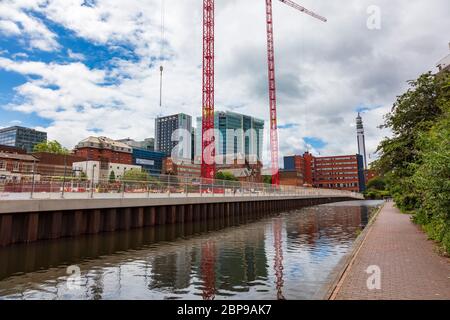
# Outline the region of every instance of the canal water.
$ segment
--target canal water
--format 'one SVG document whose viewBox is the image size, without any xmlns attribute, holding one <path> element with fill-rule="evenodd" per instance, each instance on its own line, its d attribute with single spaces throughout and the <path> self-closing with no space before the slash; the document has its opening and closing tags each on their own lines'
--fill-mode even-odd
<svg viewBox="0 0 450 320">
<path fill-rule="evenodd" d="M 115 233 L 39 242 L 27 245 L 17 245 L 0 249 L 0 299 L 243 299 L 321 299 L 335 276 L 341 260 L 351 249 L 353 242 L 365 226 L 374 210 L 382 202 L 374 201 L 352 201 L 305 208 L 275 215 L 255 215 L 243 220 L 221 220 L 174 226 L 163 226 Z"/>
</svg>

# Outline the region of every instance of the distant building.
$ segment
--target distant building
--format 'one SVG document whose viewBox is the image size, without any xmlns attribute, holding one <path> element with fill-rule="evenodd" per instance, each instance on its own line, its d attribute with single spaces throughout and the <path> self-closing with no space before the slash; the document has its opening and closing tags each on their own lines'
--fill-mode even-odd
<svg viewBox="0 0 450 320">
<path fill-rule="evenodd" d="M 358 113 L 358 115 L 356 119 L 357 130 L 357 134 L 358 154 L 361 155 L 363 158 L 364 170 L 367 170 L 368 166 L 367 165 L 367 158 L 366 153 L 365 136 L 363 122 L 360 113 Z"/>
<path fill-rule="evenodd" d="M 122 179 L 125 173 L 130 170 L 136 169 L 141 171 L 141 166 L 134 165 L 130 164 L 103 162 L 99 161 L 84 161 L 82 162 L 74 162 L 72 165 L 72 170 L 75 176 L 80 176 L 83 172 L 88 180 L 92 181 L 95 183 L 104 182 L 108 182 L 112 171 L 114 173 L 115 179 L 118 180 Z"/>
<path fill-rule="evenodd" d="M 81 157 L 73 155 L 65 155 L 55 154 L 44 152 L 31 153 L 38 161 L 36 165 L 36 172 L 43 177 L 52 177 L 71 176 L 73 175 L 72 168 L 74 162 L 78 162 L 86 160 Z"/>
<path fill-rule="evenodd" d="M 6 153 L 19 154 L 26 154 L 27 152 L 27 151 L 21 148 L 13 147 L 12 146 L 0 145 L 0 152 Z"/>
<path fill-rule="evenodd" d="M 244 164 L 237 160 L 235 160 L 233 164 L 217 164 L 216 166 L 217 172 L 229 173 L 242 182 L 246 182 L 261 183 L 263 182 L 262 169 L 263 166 L 261 162 L 253 163 L 249 163 L 247 160 Z"/>
<path fill-rule="evenodd" d="M 196 164 L 189 160 L 179 160 L 175 161 L 169 157 L 163 160 L 163 173 L 169 175 L 188 177 L 201 177 L 201 164 Z"/>
<path fill-rule="evenodd" d="M 450 72 L 450 54 L 448 54 L 445 58 L 441 59 L 437 64 L 438 72 L 441 73 L 446 72 L 444 71 Z M 450 44 L 449 42 L 449 46 L 450 48 Z"/>
<path fill-rule="evenodd" d="M 47 133 L 33 129 L 24 127 L 16 126 L 0 129 L 0 145 L 3 145 L 15 147 L 23 149 L 30 153 L 32 152 L 35 145 L 43 142 L 47 141 Z"/>
<path fill-rule="evenodd" d="M 216 138 L 216 156 L 234 156 L 236 159 L 238 155 L 245 155 L 245 158 L 253 162 L 262 161 L 264 120 L 258 119 L 247 115 L 226 111 L 228 112 L 217 111 L 214 116 L 215 128 L 220 132 L 220 136 Z M 195 161 L 201 160 L 202 142 L 202 136 L 201 132 L 202 124 L 202 117 L 197 117 L 197 131 L 195 147 L 196 149 L 196 154 Z"/>
<path fill-rule="evenodd" d="M 282 183 L 286 185 L 303 186 L 305 183 L 305 157 L 298 155 L 293 156 L 288 156 L 284 157 L 284 170 L 280 170 L 280 179 L 285 183 Z"/>
<path fill-rule="evenodd" d="M 304 186 L 304 182 L 303 175 L 302 171 L 292 170 L 280 170 L 279 174 L 280 178 L 280 183 L 283 185 L 300 187 Z"/>
<path fill-rule="evenodd" d="M 364 171 L 363 156 L 359 155 L 330 156 L 332 157 L 313 157 L 313 182 L 315 187 L 361 192 L 365 191 L 365 182 Z"/>
<path fill-rule="evenodd" d="M 174 133 L 181 133 L 176 131 L 181 128 L 190 137 L 186 137 L 188 140 L 185 145 L 188 147 L 188 150 L 184 150 L 186 154 L 186 159 L 190 158 L 192 149 L 190 135 L 192 131 L 192 117 L 185 114 L 182 113 L 174 115 L 156 118 L 155 123 L 155 151 L 163 152 L 166 156 L 171 157 L 172 155 L 172 151 L 176 145 L 177 145 L 182 141 L 183 137 L 179 134 L 174 135 Z"/>
<path fill-rule="evenodd" d="M 125 139 L 116 140 L 117 142 L 121 142 L 126 144 L 133 148 L 143 149 L 151 151 L 154 151 L 155 149 L 155 139 L 153 138 L 149 138 L 145 139 L 142 141 L 138 141 L 129 138 Z"/>
<path fill-rule="evenodd" d="M 369 170 L 365 170 L 364 175 L 365 173 L 365 178 L 366 186 L 368 182 L 373 179 L 377 177 L 378 177 L 377 172 L 375 170 L 367 169 Z"/>
<path fill-rule="evenodd" d="M 30 155 L 21 153 L 8 153 L 0 151 L 0 182 L 12 182 L 31 181 L 33 177 L 33 172 L 35 167 L 38 160 L 34 157 Z M 39 181 L 39 175 L 35 174 L 34 177 L 35 181 Z"/>
<path fill-rule="evenodd" d="M 106 163 L 132 164 L 132 148 L 128 145 L 124 143 L 115 141 L 109 138 L 105 137 L 90 137 L 83 140 L 76 145 L 75 150 L 75 155 L 81 157 L 87 161 L 98 161 Z"/>
<path fill-rule="evenodd" d="M 133 164 L 141 166 L 143 170 L 152 175 L 158 175 L 162 174 L 163 165 L 163 161 L 166 157 L 164 153 L 160 152 L 152 151 L 144 149 L 134 148 L 132 153 L 133 159 Z"/>
<path fill-rule="evenodd" d="M 307 186 L 311 186 L 319 188 L 323 188 L 345 190 L 359 192 L 364 191 L 366 182 L 363 158 L 361 155 L 351 155 L 320 157 L 315 157 L 307 152 L 302 156 L 299 155 L 284 157 L 285 169 L 280 171 L 280 181 L 282 185 Z"/>
</svg>

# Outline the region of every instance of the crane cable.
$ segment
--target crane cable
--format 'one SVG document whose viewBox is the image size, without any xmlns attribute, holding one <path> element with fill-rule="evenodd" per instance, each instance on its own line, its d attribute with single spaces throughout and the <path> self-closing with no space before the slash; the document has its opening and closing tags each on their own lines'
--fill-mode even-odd
<svg viewBox="0 0 450 320">
<path fill-rule="evenodd" d="M 163 77 L 164 65 L 163 67 L 164 61 L 164 55 L 165 35 L 165 0 L 161 0 L 161 28 L 160 49 L 160 64 L 161 62 L 160 69 L 160 106 L 162 109 L 163 84 Z"/>
</svg>

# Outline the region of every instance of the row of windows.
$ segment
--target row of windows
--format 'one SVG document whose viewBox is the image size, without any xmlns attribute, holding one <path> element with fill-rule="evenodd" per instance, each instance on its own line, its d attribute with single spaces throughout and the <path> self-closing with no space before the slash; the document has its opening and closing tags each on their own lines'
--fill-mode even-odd
<svg viewBox="0 0 450 320">
<path fill-rule="evenodd" d="M 327 171 L 344 170 L 357 170 L 357 168 L 353 167 L 327 167 L 325 168 L 315 167 L 315 170 L 318 171 Z"/>
<path fill-rule="evenodd" d="M 321 188 L 323 187 L 328 188 L 347 188 L 358 187 L 358 184 L 356 183 L 338 183 L 334 184 L 321 184 L 317 185 Z"/>
<path fill-rule="evenodd" d="M 358 177 L 350 176 L 352 177 L 324 177 L 320 176 L 322 177 L 316 177 L 315 180 L 322 180 L 320 181 L 329 180 L 333 181 L 336 180 L 358 180 Z"/>
<path fill-rule="evenodd" d="M 22 163 L 19 161 L 13 161 L 12 164 L 12 171 L 18 172 L 22 169 L 25 172 L 32 172 L 33 170 L 33 165 L 28 163 Z M 7 161 L 3 160 L 0 160 L 0 170 L 4 170 L 3 171 L 7 170 Z"/>
<path fill-rule="evenodd" d="M 316 175 L 329 176 L 334 176 L 349 175 L 353 175 L 358 174 L 354 171 L 346 171 L 344 172 L 315 172 Z"/>
<path fill-rule="evenodd" d="M 320 161 L 318 162 L 327 161 L 334 161 L 347 160 L 351 160 L 355 158 L 353 157 L 345 157 L 333 158 L 329 157 L 331 158 L 316 158 L 315 161 Z"/>
<path fill-rule="evenodd" d="M 348 161 L 346 162 L 323 162 L 319 163 L 315 162 L 315 166 L 322 167 L 331 166 L 348 165 L 354 165 L 357 163 L 354 161 L 348 162 Z"/>
</svg>

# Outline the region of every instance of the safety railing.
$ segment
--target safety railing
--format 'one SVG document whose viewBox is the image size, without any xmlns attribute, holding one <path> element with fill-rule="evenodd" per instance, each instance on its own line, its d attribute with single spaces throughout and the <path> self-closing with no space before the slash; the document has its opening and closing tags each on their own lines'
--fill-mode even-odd
<svg viewBox="0 0 450 320">
<path fill-rule="evenodd" d="M 363 199 L 362 194 L 349 191 L 289 186 L 274 186 L 269 184 L 221 180 L 213 180 L 201 178 L 182 177 L 161 175 L 145 181 L 111 181 L 107 180 L 93 181 L 76 178 L 48 177 L 41 177 L 38 181 L 0 182 L 0 200 L 29 199 L 74 199 L 109 198 L 113 199 L 122 198 L 154 198 L 177 197 L 250 197 L 273 196 L 294 196 L 303 197 L 318 196 L 349 197 L 357 199 Z"/>
</svg>

